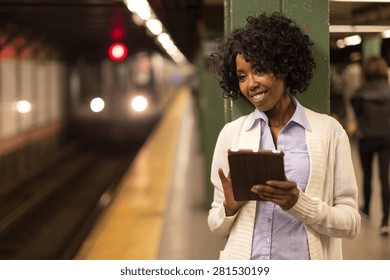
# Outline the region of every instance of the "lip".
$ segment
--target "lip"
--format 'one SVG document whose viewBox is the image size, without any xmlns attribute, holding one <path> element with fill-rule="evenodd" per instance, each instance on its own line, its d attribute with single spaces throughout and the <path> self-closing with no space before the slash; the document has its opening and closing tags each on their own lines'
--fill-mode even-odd
<svg viewBox="0 0 390 280">
<path fill-rule="evenodd" d="M 258 102 L 262 101 L 264 98 L 264 96 L 268 93 L 267 89 L 266 91 L 257 92 L 254 94 L 249 95 L 251 99 L 252 100 L 257 103 Z"/>
</svg>

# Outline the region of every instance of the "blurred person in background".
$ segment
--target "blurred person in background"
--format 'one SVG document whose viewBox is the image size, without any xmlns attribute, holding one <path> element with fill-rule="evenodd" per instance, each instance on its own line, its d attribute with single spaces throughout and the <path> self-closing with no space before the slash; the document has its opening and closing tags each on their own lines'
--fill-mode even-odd
<svg viewBox="0 0 390 280">
<path fill-rule="evenodd" d="M 372 188 L 372 167 L 374 154 L 378 154 L 379 172 L 381 187 L 382 213 L 382 219 L 380 229 L 381 235 L 389 235 L 389 204 L 390 198 L 389 175 L 390 149 L 390 86 L 388 80 L 388 66 L 384 58 L 372 56 L 365 61 L 363 68 L 364 83 L 356 92 L 352 98 L 351 103 L 354 110 L 358 125 L 356 135 L 358 139 L 360 159 L 364 178 L 363 184 L 364 194 L 364 203 L 361 209 L 362 216 L 369 217 Z"/>
<path fill-rule="evenodd" d="M 361 54 L 358 52 L 352 52 L 349 56 L 350 63 L 345 67 L 342 73 L 342 77 L 344 82 L 344 99 L 345 113 L 344 126 L 347 132 L 350 137 L 355 137 L 356 129 L 356 118 L 354 114 L 354 111 L 351 105 L 351 97 L 362 84 L 362 77 Z"/>
<path fill-rule="evenodd" d="M 344 92 L 345 86 L 345 82 L 342 76 L 343 66 L 340 62 L 336 64 L 331 64 L 330 67 L 330 104 L 331 116 L 338 120 L 345 129 L 346 127 L 346 114 L 345 97 Z"/>
</svg>

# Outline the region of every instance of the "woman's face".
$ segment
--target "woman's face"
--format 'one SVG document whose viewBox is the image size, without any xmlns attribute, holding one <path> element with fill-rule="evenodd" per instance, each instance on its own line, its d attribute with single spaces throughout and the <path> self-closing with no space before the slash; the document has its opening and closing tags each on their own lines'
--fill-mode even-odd
<svg viewBox="0 0 390 280">
<path fill-rule="evenodd" d="M 284 78 L 278 78 L 272 73 L 259 72 L 257 69 L 253 68 L 252 63 L 246 61 L 242 55 L 238 54 L 236 57 L 236 70 L 239 83 L 239 87 L 242 94 L 259 110 L 266 112 L 274 108 L 275 105 L 288 98 L 287 94 L 285 94 Z"/>
</svg>

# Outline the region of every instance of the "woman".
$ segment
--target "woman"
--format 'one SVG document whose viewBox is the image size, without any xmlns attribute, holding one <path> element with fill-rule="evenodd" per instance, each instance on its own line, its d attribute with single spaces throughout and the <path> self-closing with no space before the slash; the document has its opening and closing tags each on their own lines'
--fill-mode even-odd
<svg viewBox="0 0 390 280">
<path fill-rule="evenodd" d="M 365 82 L 361 88 L 357 90 L 351 101 L 357 120 L 358 127 L 357 134 L 359 141 L 359 153 L 364 176 L 364 181 L 363 185 L 364 193 L 364 204 L 361 210 L 363 216 L 368 217 L 370 208 L 372 171 L 373 157 L 377 152 L 378 158 L 379 174 L 381 185 L 382 219 L 380 229 L 380 235 L 389 235 L 389 228 L 388 224 L 389 218 L 390 197 L 389 174 L 390 150 L 390 86 L 388 80 L 388 69 L 386 61 L 383 58 L 371 56 L 366 60 L 363 69 L 363 73 Z"/>
<path fill-rule="evenodd" d="M 256 107 L 254 112 L 225 125 L 218 138 L 214 152 L 211 173 L 211 180 L 214 186 L 214 197 L 208 217 L 209 227 L 214 234 L 227 238 L 225 249 L 221 252 L 220 259 L 342 259 L 342 249 L 341 238 L 354 238 L 360 230 L 360 216 L 357 209 L 357 187 L 352 162 L 348 137 L 340 124 L 334 119 L 326 115 L 314 112 L 302 106 L 294 96 L 306 90 L 312 77 L 315 64 L 310 48 L 312 44 L 308 36 L 299 29 L 294 22 L 282 15 L 275 13 L 270 16 L 263 14 L 257 17 L 249 17 L 245 27 L 236 29 L 220 44 L 217 52 L 212 54 L 209 61 L 212 71 L 216 73 L 225 97 L 236 99 L 240 94 Z M 226 151 L 233 149 L 278 149 L 284 152 L 284 162 L 287 181 L 267 181 L 265 185 L 256 185 L 251 189 L 264 201 L 236 201 L 233 194 Z"/>
</svg>

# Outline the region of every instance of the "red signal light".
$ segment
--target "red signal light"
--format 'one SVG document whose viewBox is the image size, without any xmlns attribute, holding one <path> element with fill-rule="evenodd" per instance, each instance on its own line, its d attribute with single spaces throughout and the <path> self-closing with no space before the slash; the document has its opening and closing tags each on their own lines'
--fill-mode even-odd
<svg viewBox="0 0 390 280">
<path fill-rule="evenodd" d="M 115 26 L 111 29 L 110 36 L 112 40 L 120 40 L 124 39 L 125 35 L 125 28 L 124 30 L 123 26 L 118 25 L 116 26 Z"/>
<path fill-rule="evenodd" d="M 120 43 L 113 43 L 109 48 L 108 53 L 111 59 L 115 61 L 120 61 L 124 59 L 127 55 L 127 48 L 124 44 Z"/>
</svg>

